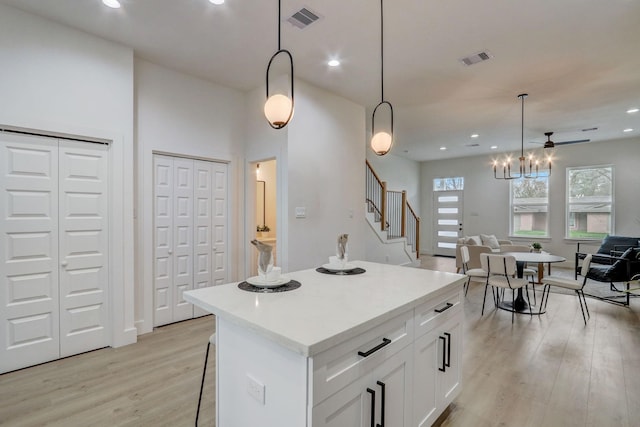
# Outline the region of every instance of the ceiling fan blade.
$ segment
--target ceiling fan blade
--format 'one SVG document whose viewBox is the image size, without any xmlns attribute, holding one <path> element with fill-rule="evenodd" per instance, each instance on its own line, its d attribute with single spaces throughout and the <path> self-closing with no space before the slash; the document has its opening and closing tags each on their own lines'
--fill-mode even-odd
<svg viewBox="0 0 640 427">
<path fill-rule="evenodd" d="M 574 140 L 558 142 L 555 142 L 555 145 L 568 145 L 573 144 L 590 142 L 590 139 L 581 139 L 579 140 Z"/>
</svg>

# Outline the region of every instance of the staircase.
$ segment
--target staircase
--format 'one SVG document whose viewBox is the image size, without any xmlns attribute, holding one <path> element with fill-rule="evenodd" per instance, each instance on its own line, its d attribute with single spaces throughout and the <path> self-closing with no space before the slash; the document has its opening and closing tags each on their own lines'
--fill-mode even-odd
<svg viewBox="0 0 640 427">
<path fill-rule="evenodd" d="M 420 219 L 411 207 L 407 200 L 406 191 L 388 191 L 386 182 L 382 181 L 373 169 L 368 161 L 366 161 L 366 218 L 377 238 L 372 240 L 367 247 L 367 260 L 382 262 L 393 264 L 419 264 L 419 231 Z"/>
</svg>

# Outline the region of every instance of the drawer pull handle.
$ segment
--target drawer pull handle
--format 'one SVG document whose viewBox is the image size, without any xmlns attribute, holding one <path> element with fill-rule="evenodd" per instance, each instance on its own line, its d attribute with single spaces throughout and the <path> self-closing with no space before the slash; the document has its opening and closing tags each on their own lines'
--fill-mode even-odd
<svg viewBox="0 0 640 427">
<path fill-rule="evenodd" d="M 367 357 L 377 351 L 384 347 L 392 342 L 390 339 L 384 338 L 383 337 L 383 342 L 371 349 L 365 352 L 358 351 L 358 355 L 363 357 Z"/>
<path fill-rule="evenodd" d="M 447 302 L 445 306 L 440 308 L 436 308 L 434 311 L 437 313 L 441 313 L 447 310 L 452 307 L 453 307 L 453 304 L 449 302 Z"/>
</svg>

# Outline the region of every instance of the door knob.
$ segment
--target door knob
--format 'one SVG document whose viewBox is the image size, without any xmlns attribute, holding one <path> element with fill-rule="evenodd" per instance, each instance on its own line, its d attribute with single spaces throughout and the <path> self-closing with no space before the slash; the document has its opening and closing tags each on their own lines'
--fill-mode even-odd
<svg viewBox="0 0 640 427">
<path fill-rule="evenodd" d="M 173 253 L 172 250 L 169 250 L 168 253 L 170 255 Z"/>
<path fill-rule="evenodd" d="M 66 261 L 62 261 L 61 264 L 62 267 L 66 267 L 68 264 L 68 262 Z"/>
</svg>

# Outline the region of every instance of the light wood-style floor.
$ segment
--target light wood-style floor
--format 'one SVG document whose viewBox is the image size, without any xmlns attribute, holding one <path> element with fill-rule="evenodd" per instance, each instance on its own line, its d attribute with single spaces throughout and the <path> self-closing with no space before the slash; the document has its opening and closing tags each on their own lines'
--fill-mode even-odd
<svg viewBox="0 0 640 427">
<path fill-rule="evenodd" d="M 576 296 L 551 294 L 546 315 L 541 316 L 517 315 L 513 326 L 509 312 L 493 310 L 492 301 L 488 297 L 486 314 L 481 317 L 483 285 L 473 283 L 465 302 L 465 327 L 463 381 L 462 393 L 436 424 L 442 426 L 546 426 L 639 426 L 640 420 L 640 298 L 633 300 L 630 309 L 587 298 L 592 317 L 585 328 Z M 215 328 L 213 316 L 209 316 L 156 329 L 153 333 L 138 337 L 138 343 L 117 349 L 108 348 L 14 372 L 0 375 L 0 426 L 193 426 L 207 339 Z M 214 425 L 214 351 L 211 352 L 200 425 Z M 454 259 L 423 257 L 422 267 L 450 271 L 454 269 Z"/>
</svg>

